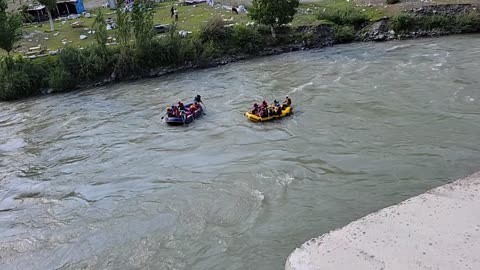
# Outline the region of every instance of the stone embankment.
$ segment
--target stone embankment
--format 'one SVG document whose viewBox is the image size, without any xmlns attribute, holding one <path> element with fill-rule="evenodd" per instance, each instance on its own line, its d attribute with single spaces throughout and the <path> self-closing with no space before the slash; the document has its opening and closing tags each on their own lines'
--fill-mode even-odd
<svg viewBox="0 0 480 270">
<path fill-rule="evenodd" d="M 391 18 L 386 17 L 374 23 L 369 29 L 362 34 L 358 35 L 358 39 L 364 41 L 386 41 L 400 39 L 413 39 L 425 37 L 433 37 L 453 34 L 457 34 L 460 32 L 435 29 L 431 30 L 420 29 L 416 31 L 412 31 L 404 33 L 396 33 L 391 27 Z M 465 15 L 473 12 L 480 14 L 480 4 L 446 4 L 444 5 L 427 5 L 406 10 L 406 14 L 417 18 L 437 15 L 449 18 L 453 18 L 459 15 Z"/>
<path fill-rule="evenodd" d="M 460 270 L 473 270 L 480 269 L 480 172 L 468 177 L 434 189 L 396 205 L 389 207 L 355 221 L 344 227 L 308 241 L 294 251 L 288 258 L 286 264 L 286 270 L 364 270 L 378 270 L 382 269 L 395 270 L 415 269 Z"/>
</svg>

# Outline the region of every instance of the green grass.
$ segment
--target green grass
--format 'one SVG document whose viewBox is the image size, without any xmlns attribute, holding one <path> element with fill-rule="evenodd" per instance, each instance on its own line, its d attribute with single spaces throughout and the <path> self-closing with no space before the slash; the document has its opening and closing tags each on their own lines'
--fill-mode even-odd
<svg viewBox="0 0 480 270">
<path fill-rule="evenodd" d="M 99 9 L 91 10 L 92 18 L 81 18 L 74 20 L 68 20 L 64 23 L 55 20 L 55 32 L 49 32 L 49 25 L 48 21 L 40 24 L 33 24 L 24 28 L 26 34 L 35 33 L 32 38 L 24 39 L 20 41 L 21 50 L 26 51 L 27 48 L 34 47 L 41 45 L 49 50 L 54 50 L 62 48 L 66 45 L 80 48 L 84 47 L 94 42 L 93 35 L 86 32 L 84 28 L 92 29 L 93 23 L 96 15 Z M 199 31 L 201 27 L 210 18 L 214 16 L 220 16 L 225 19 L 229 20 L 233 18 L 232 24 L 245 24 L 252 21 L 246 14 L 242 13 L 237 15 L 226 9 L 215 9 L 206 4 L 200 4 L 195 7 L 191 6 L 177 6 L 179 14 L 179 19 L 177 23 L 177 31 L 183 30 L 188 31 L 195 32 Z M 321 8 L 328 6 L 343 5 L 348 2 L 342 3 L 333 1 L 331 2 L 307 3 L 300 4 L 299 11 L 291 24 L 294 26 L 309 25 L 328 24 L 329 22 L 317 19 L 317 14 Z M 166 2 L 155 5 L 154 24 L 171 24 L 175 22 L 170 16 L 170 11 L 171 3 Z M 114 10 L 106 9 L 101 9 L 105 17 L 110 17 L 115 18 Z M 70 24 L 76 21 L 84 21 L 84 27 L 80 28 L 72 28 Z M 108 32 L 110 37 L 115 38 L 115 31 L 112 30 Z M 80 34 L 84 34 L 89 37 L 85 40 L 80 40 Z M 376 14 L 373 12 L 369 9 L 369 13 Z M 310 8 L 310 12 L 305 11 Z"/>
<path fill-rule="evenodd" d="M 252 20 L 248 18 L 246 14 L 240 13 L 239 15 L 233 14 L 230 10 L 222 9 L 214 9 L 206 4 L 200 4 L 195 7 L 191 6 L 177 6 L 179 17 L 177 24 L 177 30 L 182 30 L 195 32 L 199 30 L 202 25 L 205 24 L 210 17 L 219 16 L 223 17 L 225 19 L 233 19 L 233 23 L 244 24 Z M 174 23 L 174 20 L 170 16 L 170 12 L 171 4 L 167 2 L 168 3 L 160 3 L 155 10 L 154 23 L 169 24 Z"/>
<path fill-rule="evenodd" d="M 356 6 L 351 2 L 353 1 L 348 2 L 345 0 L 328 0 L 323 2 L 317 3 L 312 4 L 316 6 L 317 6 L 319 10 L 319 12 L 322 12 L 324 8 L 327 9 L 340 9 L 345 8 L 352 7 Z M 378 20 L 382 18 L 386 15 L 387 15 L 385 11 L 383 9 L 375 7 L 358 7 L 359 10 L 363 13 L 372 21 Z"/>
<path fill-rule="evenodd" d="M 91 18 L 81 18 L 73 20 L 68 20 L 63 22 L 59 21 L 54 21 L 54 31 L 50 33 L 50 26 L 48 21 L 40 24 L 34 24 L 24 27 L 24 31 L 26 35 L 33 34 L 32 38 L 22 39 L 19 45 L 24 49 L 40 45 L 50 50 L 55 50 L 63 47 L 67 44 L 76 47 L 84 47 L 95 41 L 92 34 L 88 34 L 88 30 L 83 30 L 87 27 L 91 31 L 96 14 L 98 10 L 91 12 L 92 16 Z M 83 21 L 83 27 L 79 28 L 72 28 L 71 24 L 78 21 Z M 84 34 L 89 37 L 85 40 L 80 40 L 80 34 Z M 108 9 L 101 9 L 104 14 L 112 12 Z M 110 35 L 114 37 L 114 31 L 109 31 Z M 112 17 L 115 15 L 105 15 L 105 17 Z M 66 41 L 66 44 L 62 43 Z"/>
</svg>

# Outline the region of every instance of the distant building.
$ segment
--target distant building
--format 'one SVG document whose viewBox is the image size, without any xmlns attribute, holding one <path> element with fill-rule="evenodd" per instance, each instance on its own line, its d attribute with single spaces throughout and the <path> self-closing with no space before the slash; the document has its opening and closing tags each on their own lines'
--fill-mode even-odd
<svg viewBox="0 0 480 270">
<path fill-rule="evenodd" d="M 83 4 L 83 0 L 57 0 L 56 9 L 52 10 L 52 14 L 53 18 L 62 17 L 67 16 L 73 14 L 80 14 L 85 11 Z M 25 10 L 30 16 L 31 14 L 32 21 L 37 22 L 47 21 L 48 19 L 47 8 L 43 5 L 33 5 Z"/>
</svg>

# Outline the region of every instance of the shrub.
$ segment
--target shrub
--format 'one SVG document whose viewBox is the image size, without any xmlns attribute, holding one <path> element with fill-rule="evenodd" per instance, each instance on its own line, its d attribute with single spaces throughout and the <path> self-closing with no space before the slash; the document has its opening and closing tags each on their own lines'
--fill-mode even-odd
<svg viewBox="0 0 480 270">
<path fill-rule="evenodd" d="M 114 62 L 113 69 L 116 79 L 121 79 L 138 73 L 139 69 L 143 70 L 144 67 L 141 66 L 136 50 L 132 47 L 128 46 L 120 49 L 119 52 L 114 55 L 113 64 Z"/>
<path fill-rule="evenodd" d="M 313 42 L 315 38 L 315 34 L 313 32 L 309 31 L 308 31 L 304 33 L 302 33 L 300 39 L 301 37 L 302 42 L 307 45 L 309 45 Z"/>
<path fill-rule="evenodd" d="M 353 27 L 351 26 L 336 26 L 334 27 L 335 35 L 335 39 L 337 43 L 347 43 L 353 41 L 355 38 L 355 31 Z"/>
<path fill-rule="evenodd" d="M 459 15 L 456 16 L 455 21 L 456 31 L 466 33 L 471 32 L 475 32 L 480 31 L 480 15 L 477 13 L 471 12 L 471 13 Z"/>
<path fill-rule="evenodd" d="M 46 70 L 43 69 L 41 65 L 37 65 L 32 61 L 28 59 L 16 58 L 9 56 L 0 57 L 0 100 L 14 100 L 38 94 L 40 94 L 42 89 L 46 86 L 44 79 L 47 75 Z"/>
<path fill-rule="evenodd" d="M 318 14 L 318 20 L 325 20 L 329 21 L 338 25 L 349 25 L 355 28 L 359 28 L 366 23 L 369 19 L 367 15 L 357 8 L 349 6 L 344 7 L 328 8 L 324 11 Z"/>
<path fill-rule="evenodd" d="M 230 30 L 229 28 L 225 28 L 225 23 L 221 17 L 220 16 L 216 16 L 209 19 L 206 24 L 203 25 L 200 31 L 199 37 L 203 43 L 210 41 L 212 41 L 218 43 L 222 42 L 228 38 Z"/>
<path fill-rule="evenodd" d="M 97 77 L 105 74 L 111 64 L 111 55 L 108 55 L 109 50 L 102 50 L 102 48 L 97 45 L 92 45 L 82 50 L 75 48 L 67 47 L 59 54 L 58 59 L 59 65 L 65 69 L 65 71 L 71 74 L 75 74 L 77 79 L 84 80 L 91 80 Z"/>
<path fill-rule="evenodd" d="M 49 80 L 49 85 L 53 92 L 61 92 L 69 90 L 72 90 L 76 85 L 76 78 L 70 73 L 60 66 L 55 67 L 50 73 Z"/>
<path fill-rule="evenodd" d="M 210 41 L 208 42 L 203 44 L 204 48 L 203 52 L 202 53 L 202 59 L 210 59 L 217 58 L 221 56 L 223 51 L 219 48 L 218 47 L 216 43 L 212 41 Z"/>
<path fill-rule="evenodd" d="M 394 16 L 391 21 L 391 25 L 392 29 L 396 32 L 406 32 L 410 31 L 414 28 L 416 24 L 416 20 L 414 17 L 407 15 L 403 14 L 399 14 L 401 15 Z"/>
<path fill-rule="evenodd" d="M 239 50 L 248 53 L 254 53 L 264 46 L 263 38 L 258 31 L 256 27 L 240 26 L 235 26 L 232 30 L 232 41 L 234 46 Z"/>
<path fill-rule="evenodd" d="M 182 59 L 183 57 L 183 61 L 201 61 L 201 56 L 203 52 L 203 46 L 200 40 L 197 36 L 192 36 L 190 37 L 182 40 L 182 46 L 178 49 L 180 49 L 179 54 Z"/>
<path fill-rule="evenodd" d="M 437 15 L 434 15 L 430 16 L 420 17 L 418 20 L 418 24 L 421 29 L 426 30 L 435 30 L 433 29 L 442 30 L 450 30 L 452 27 L 451 18 L 446 17 L 446 16 Z"/>
</svg>

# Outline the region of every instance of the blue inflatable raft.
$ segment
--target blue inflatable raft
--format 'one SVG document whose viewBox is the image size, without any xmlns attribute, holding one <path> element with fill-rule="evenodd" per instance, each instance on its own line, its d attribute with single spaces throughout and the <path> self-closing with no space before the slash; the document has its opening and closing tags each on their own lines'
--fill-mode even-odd
<svg viewBox="0 0 480 270">
<path fill-rule="evenodd" d="M 199 104 L 198 103 L 199 108 L 192 113 L 189 109 L 190 107 L 193 103 L 190 103 L 185 105 L 185 111 L 183 111 L 179 117 L 175 116 L 171 116 L 167 114 L 165 118 L 165 122 L 170 125 L 183 125 L 187 124 L 200 117 L 203 115 L 203 107 Z M 168 107 L 167 110 L 168 112 Z"/>
</svg>

